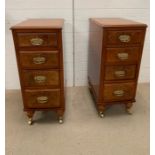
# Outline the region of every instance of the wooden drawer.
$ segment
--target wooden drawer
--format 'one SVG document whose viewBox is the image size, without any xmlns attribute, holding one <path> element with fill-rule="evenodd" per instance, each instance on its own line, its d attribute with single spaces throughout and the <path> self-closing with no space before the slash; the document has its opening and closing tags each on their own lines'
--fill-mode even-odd
<svg viewBox="0 0 155 155">
<path fill-rule="evenodd" d="M 50 32 L 48 33 L 42 32 L 44 33 L 35 32 L 37 33 L 28 33 L 20 32 L 22 33 L 17 33 L 18 45 L 20 47 L 57 47 L 58 45 L 58 33 L 55 32 L 51 33 Z"/>
<path fill-rule="evenodd" d="M 134 98 L 135 90 L 135 83 L 119 83 L 117 84 L 104 84 L 104 94 L 103 92 L 104 101 L 107 102 L 117 101 L 130 100 Z"/>
<path fill-rule="evenodd" d="M 52 68 L 59 68 L 60 61 L 59 58 L 59 51 L 20 51 L 19 53 L 19 57 L 20 63 L 22 68 L 35 69 Z"/>
<path fill-rule="evenodd" d="M 107 33 L 107 38 L 106 40 L 108 45 L 117 45 L 115 46 L 122 45 L 126 45 L 137 44 L 141 44 L 143 42 L 144 34 L 143 30 L 108 30 Z"/>
<path fill-rule="evenodd" d="M 60 102 L 61 98 L 60 91 L 59 89 L 47 89 L 43 90 L 25 90 L 24 92 L 24 96 L 27 109 L 28 108 L 56 108 L 60 106 Z"/>
<path fill-rule="evenodd" d="M 136 70 L 136 65 L 132 65 L 128 66 L 106 66 L 105 71 L 105 80 L 120 80 L 129 79 L 133 79 L 135 78 Z"/>
<path fill-rule="evenodd" d="M 133 47 L 131 48 L 107 48 L 106 51 L 106 64 L 125 64 L 138 63 L 141 52 L 140 54 L 140 48 L 138 47 Z"/>
<path fill-rule="evenodd" d="M 53 87 L 59 87 L 60 85 L 60 71 L 54 70 L 23 70 L 22 72 L 22 76 L 23 82 L 25 87 L 36 87 L 40 86 Z"/>
</svg>

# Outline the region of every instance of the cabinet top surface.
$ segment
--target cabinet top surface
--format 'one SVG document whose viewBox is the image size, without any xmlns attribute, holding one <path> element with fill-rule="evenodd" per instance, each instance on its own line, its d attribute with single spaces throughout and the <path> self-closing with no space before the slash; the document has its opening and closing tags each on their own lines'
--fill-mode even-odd
<svg viewBox="0 0 155 155">
<path fill-rule="evenodd" d="M 140 27 L 146 27 L 147 25 L 142 23 L 130 20 L 119 18 L 91 18 L 90 20 L 94 22 L 98 25 L 102 27 L 122 27 L 126 26 L 131 27 L 137 27 L 135 26 Z"/>
<path fill-rule="evenodd" d="M 29 19 L 27 20 L 26 20 L 22 22 L 11 27 L 11 29 L 62 29 L 64 22 L 64 20 L 62 19 Z"/>
</svg>

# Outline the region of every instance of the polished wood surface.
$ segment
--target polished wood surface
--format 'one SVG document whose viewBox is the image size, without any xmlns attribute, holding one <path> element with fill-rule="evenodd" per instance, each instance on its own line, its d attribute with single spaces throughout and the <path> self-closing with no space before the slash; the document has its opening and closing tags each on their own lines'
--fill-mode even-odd
<svg viewBox="0 0 155 155">
<path fill-rule="evenodd" d="M 133 79 L 135 78 L 136 70 L 136 65 L 130 65 L 126 66 L 119 65 L 115 66 L 109 66 L 105 67 L 105 80 L 122 80 L 129 79 Z"/>
<path fill-rule="evenodd" d="M 142 27 L 142 26 L 146 27 L 146 24 L 145 24 L 131 20 L 120 18 L 92 18 L 89 20 L 91 20 L 96 24 L 101 27 L 109 27 L 107 28 L 112 27 L 116 27 L 114 28 L 121 27 L 140 27 L 138 26 Z"/>
<path fill-rule="evenodd" d="M 89 48 L 88 65 L 88 78 L 92 85 L 93 85 L 92 90 L 94 93 L 96 102 L 99 103 L 101 99 L 100 90 L 100 72 L 102 68 L 101 64 L 102 54 L 102 37 L 103 31 L 101 27 L 97 26 L 94 22 L 90 21 L 91 22 L 90 25 L 89 44 Z"/>
<path fill-rule="evenodd" d="M 26 107 L 29 108 L 44 108 L 42 109 L 47 108 L 59 108 L 61 106 L 60 103 L 61 94 L 59 89 L 51 89 L 35 90 L 30 90 L 26 89 L 24 92 L 24 98 L 27 102 Z"/>
<path fill-rule="evenodd" d="M 106 43 L 107 47 L 109 44 L 110 46 L 113 45 L 117 46 L 122 45 L 131 46 L 132 44 L 132 46 L 136 44 L 141 44 L 143 41 L 143 30 L 126 30 L 126 29 L 125 27 L 124 31 L 122 27 L 121 30 L 107 30 L 107 32 L 106 32 L 107 34 Z M 123 40 L 121 41 L 122 40 L 118 37 L 120 37 L 124 35 L 131 37 L 129 38 L 130 40 L 126 42 L 123 42 Z"/>
<path fill-rule="evenodd" d="M 63 20 L 56 19 L 52 20 L 39 20 L 33 19 L 35 20 L 29 20 L 25 21 L 20 24 L 16 25 L 11 28 L 13 36 L 16 53 L 17 62 L 22 93 L 24 109 L 27 113 L 29 119 L 28 123 L 32 125 L 32 118 L 35 112 L 39 110 L 39 111 L 50 110 L 54 111 L 58 114 L 59 118 L 59 122 L 62 123 L 62 119 L 64 114 L 65 107 L 64 84 L 64 80 L 63 57 L 63 51 L 62 34 Z"/>
<path fill-rule="evenodd" d="M 128 112 L 130 111 L 129 108 L 131 108 L 133 103 L 135 100 L 136 91 L 139 73 L 140 65 L 142 54 L 145 36 L 146 24 L 144 24 L 124 19 L 112 18 L 91 18 L 90 21 L 89 47 L 88 77 L 89 88 L 94 99 L 97 108 L 101 117 L 103 117 L 103 112 L 105 111 L 109 104 L 113 105 L 114 104 L 124 104 Z"/>
<path fill-rule="evenodd" d="M 103 97 L 105 102 L 121 101 L 123 101 L 130 100 L 134 98 L 135 84 L 134 82 L 130 83 L 121 83 L 105 84 L 104 86 Z"/>
<path fill-rule="evenodd" d="M 20 51 L 19 55 L 19 59 L 21 67 L 27 69 L 42 69 L 59 68 L 60 66 L 60 59 L 59 54 L 60 54 L 58 50 L 54 50 L 52 51 Z"/>
<path fill-rule="evenodd" d="M 38 87 L 42 86 L 47 87 L 58 87 L 56 88 L 60 87 L 60 72 L 55 70 L 56 71 L 52 70 L 23 70 L 22 73 L 22 77 L 24 84 L 25 87 Z"/>
<path fill-rule="evenodd" d="M 46 46 L 57 47 L 58 45 L 58 34 L 56 33 L 19 33 L 17 34 L 18 40 L 18 45 L 21 47 L 26 47 L 37 46 Z M 36 38 L 36 41 L 40 39 L 43 42 L 40 42 L 40 45 L 38 44 L 34 44 L 36 43 L 32 41 L 35 40 Z"/>
<path fill-rule="evenodd" d="M 127 47 L 123 47 L 121 48 L 108 48 L 104 49 L 106 50 L 106 59 L 105 57 L 106 64 L 112 65 L 113 64 L 123 64 L 121 65 L 128 64 L 136 64 L 137 60 L 138 61 L 141 54 L 140 49 L 140 47 L 131 47 L 133 48 Z M 120 55 L 122 54 L 126 54 L 126 58 L 122 58 Z"/>
<path fill-rule="evenodd" d="M 62 29 L 64 24 L 64 19 L 29 19 L 27 20 L 15 25 L 16 26 L 12 26 L 11 29 Z"/>
</svg>

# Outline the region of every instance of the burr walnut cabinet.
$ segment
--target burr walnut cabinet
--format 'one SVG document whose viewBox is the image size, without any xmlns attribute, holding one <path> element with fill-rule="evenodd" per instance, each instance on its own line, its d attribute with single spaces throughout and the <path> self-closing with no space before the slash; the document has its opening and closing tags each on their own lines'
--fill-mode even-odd
<svg viewBox="0 0 155 155">
<path fill-rule="evenodd" d="M 18 24 L 12 27 L 11 28 L 13 36 L 16 53 L 19 74 L 22 94 L 23 100 L 24 109 L 27 113 L 29 119 L 27 123 L 32 124 L 34 112 L 37 111 L 45 111 L 50 110 L 54 111 L 58 114 L 59 118 L 59 123 L 63 123 L 63 116 L 65 108 L 64 91 L 64 81 L 63 76 L 64 72 L 63 65 L 63 58 L 62 37 L 63 19 L 29 19 Z"/>
<path fill-rule="evenodd" d="M 91 18 L 90 21 L 89 52 L 88 75 L 89 88 L 96 104 L 100 116 L 104 118 L 104 112 L 106 108 L 112 105 L 117 104 L 124 104 L 126 108 L 125 108 L 128 113 L 131 114 L 131 108 L 135 99 L 137 84 L 140 65 L 141 60 L 146 29 L 147 25 L 140 23 L 124 19 L 114 18 Z"/>
</svg>

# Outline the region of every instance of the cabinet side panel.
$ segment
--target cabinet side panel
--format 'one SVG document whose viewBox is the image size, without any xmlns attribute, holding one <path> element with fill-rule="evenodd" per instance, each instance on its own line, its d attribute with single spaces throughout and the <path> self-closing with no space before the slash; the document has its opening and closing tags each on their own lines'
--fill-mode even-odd
<svg viewBox="0 0 155 155">
<path fill-rule="evenodd" d="M 98 102 L 99 98 L 100 81 L 100 71 L 101 63 L 102 47 L 102 40 L 103 32 L 102 27 L 97 26 L 96 24 L 91 21 L 90 21 L 89 44 L 88 68 L 88 76 L 89 84 L 90 84 L 96 101 Z"/>
</svg>

